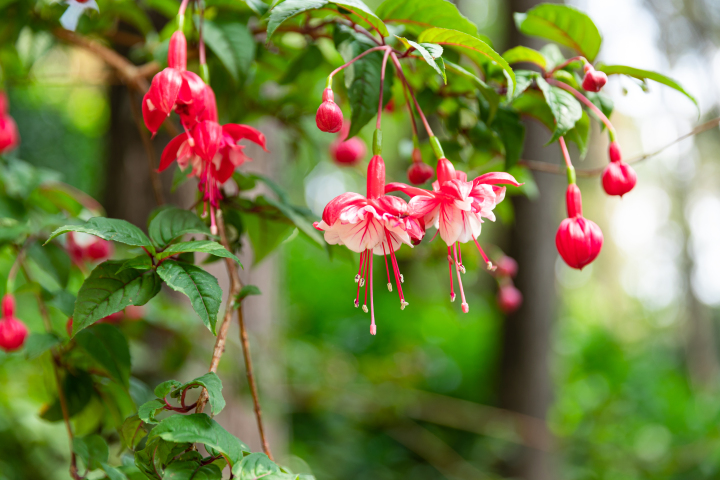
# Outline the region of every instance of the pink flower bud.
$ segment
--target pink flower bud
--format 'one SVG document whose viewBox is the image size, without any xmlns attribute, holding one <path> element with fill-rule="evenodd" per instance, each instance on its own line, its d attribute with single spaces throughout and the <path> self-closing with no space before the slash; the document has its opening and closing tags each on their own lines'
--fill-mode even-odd
<svg viewBox="0 0 720 480">
<path fill-rule="evenodd" d="M 14 317 L 7 317 L 0 320 L 0 348 L 6 352 L 9 352 L 17 350 L 22 347 L 28 334 L 28 330 L 24 323 Z"/>
<path fill-rule="evenodd" d="M 168 67 L 176 69 L 181 71 L 185 71 L 187 67 L 187 42 L 183 32 L 179 30 L 174 32 L 170 39 L 168 53 Z"/>
<path fill-rule="evenodd" d="M 15 310 L 15 301 L 14 297 L 10 294 L 5 294 L 2 300 L 2 313 L 3 318 L 13 317 Z"/>
<path fill-rule="evenodd" d="M 602 179 L 603 188 L 608 195 L 613 195 L 622 196 L 632 190 L 636 184 L 637 180 L 637 175 L 633 168 L 623 161 L 614 161 L 609 163 L 603 172 Z"/>
<path fill-rule="evenodd" d="M 8 113 L 9 103 L 7 99 L 6 93 L 4 91 L 0 91 L 0 116 L 4 116 Z"/>
<path fill-rule="evenodd" d="M 323 91 L 323 101 L 316 113 L 316 124 L 319 129 L 324 132 L 335 133 L 340 131 L 343 125 L 343 117 L 341 109 L 334 101 L 334 95 L 332 89 L 328 88 Z"/>
<path fill-rule="evenodd" d="M 433 177 L 435 172 L 431 166 L 421 161 L 419 162 L 414 162 L 409 168 L 407 174 L 408 178 L 411 183 L 415 185 L 419 185 L 423 184 Z"/>
<path fill-rule="evenodd" d="M 106 240 L 99 238 L 97 238 L 85 248 L 85 256 L 89 259 L 93 261 L 103 260 L 110 257 L 112 253 L 112 244 Z"/>
<path fill-rule="evenodd" d="M 622 160 L 622 156 L 620 148 L 618 143 L 616 142 L 611 142 L 608 151 L 610 159 L 613 162 L 618 162 Z"/>
<path fill-rule="evenodd" d="M 501 258 L 497 263 L 496 275 L 502 277 L 506 277 L 511 278 L 516 276 L 518 269 L 518 264 L 513 258 L 506 255 Z"/>
<path fill-rule="evenodd" d="M 506 285 L 501 285 L 497 295 L 497 303 L 500 310 L 507 315 L 512 313 L 518 310 L 522 304 L 523 298 L 522 293 L 511 283 Z"/>
<path fill-rule="evenodd" d="M 588 64 L 585 68 L 586 73 L 582 83 L 582 88 L 587 91 L 592 92 L 599 92 L 602 88 L 607 82 L 607 75 L 603 72 L 598 71 L 591 67 Z"/>
<path fill-rule="evenodd" d="M 20 138 L 17 126 L 13 118 L 6 114 L 2 114 L 0 117 L 0 154 L 14 149 L 20 144 Z"/>
<path fill-rule="evenodd" d="M 367 198 L 371 200 L 377 199 L 385 195 L 385 165 L 381 155 L 374 155 L 369 163 L 367 171 Z"/>
<path fill-rule="evenodd" d="M 570 184 L 566 196 L 568 213 L 569 217 L 562 221 L 556 235 L 556 247 L 564 261 L 572 268 L 581 269 L 597 257 L 602 247 L 603 237 L 601 230 L 595 223 L 583 217 L 580 191 L 575 184 Z"/>
<path fill-rule="evenodd" d="M 354 165 L 365 155 L 367 150 L 364 142 L 360 138 L 354 137 L 348 140 L 342 141 L 335 141 L 330 147 L 331 154 L 336 163 L 346 165 Z"/>
</svg>

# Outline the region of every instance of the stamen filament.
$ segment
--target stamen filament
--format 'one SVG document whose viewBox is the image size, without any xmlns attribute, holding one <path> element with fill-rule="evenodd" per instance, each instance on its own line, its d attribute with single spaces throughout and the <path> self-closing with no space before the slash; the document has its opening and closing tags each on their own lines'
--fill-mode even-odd
<svg viewBox="0 0 720 480">
<path fill-rule="evenodd" d="M 486 262 L 487 268 L 490 271 L 494 271 L 497 267 L 493 265 L 492 261 L 490 261 L 490 260 L 480 245 L 475 237 L 473 236 L 472 238 L 485 262 Z"/>
<path fill-rule="evenodd" d="M 376 327 L 374 315 L 373 289 L 372 286 L 372 267 L 373 259 L 371 255 L 369 261 L 370 266 L 369 271 L 370 269 L 370 275 L 369 279 L 370 287 L 370 302 L 371 318 L 371 322 L 370 331 L 371 335 L 376 335 Z"/>
<path fill-rule="evenodd" d="M 372 258 L 372 253 L 370 250 L 366 250 L 366 253 L 369 257 L 368 261 L 366 261 L 366 267 L 363 284 L 365 285 L 365 292 L 364 299 L 363 310 L 366 314 L 368 312 L 367 303 L 368 283 L 369 277 L 368 279 L 369 273 L 369 266 L 371 262 Z"/>
<path fill-rule="evenodd" d="M 454 290 L 453 282 L 452 269 L 453 260 L 450 253 L 450 248 L 448 245 L 448 256 L 449 276 L 450 282 L 451 298 L 451 302 L 454 302 L 456 297 Z"/>
<path fill-rule="evenodd" d="M 458 266 L 457 245 L 456 243 L 453 250 L 455 262 L 456 273 L 461 294 L 462 305 L 462 309 L 464 313 L 468 313 L 469 309 L 469 305 L 467 304 L 461 279 L 460 270 Z M 450 247 L 447 248 L 450 250 Z"/>
<path fill-rule="evenodd" d="M 390 279 L 388 263 L 387 262 L 387 256 L 384 242 L 382 245 L 383 249 L 383 254 L 385 263 L 388 282 L 387 284 L 389 292 L 392 292 L 392 284 Z"/>
</svg>

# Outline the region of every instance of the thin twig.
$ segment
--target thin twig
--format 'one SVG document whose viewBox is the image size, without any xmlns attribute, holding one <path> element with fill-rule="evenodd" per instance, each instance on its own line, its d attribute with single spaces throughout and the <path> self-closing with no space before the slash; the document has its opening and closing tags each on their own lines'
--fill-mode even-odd
<svg viewBox="0 0 720 480">
<path fill-rule="evenodd" d="M 147 155 L 148 165 L 151 182 L 157 205 L 163 205 L 165 202 L 161 183 L 158 172 L 156 168 L 157 163 L 156 154 L 149 134 L 145 127 L 138 105 L 138 100 L 135 93 L 132 89 L 128 89 L 130 104 L 134 121 L 136 125 Z"/>
</svg>

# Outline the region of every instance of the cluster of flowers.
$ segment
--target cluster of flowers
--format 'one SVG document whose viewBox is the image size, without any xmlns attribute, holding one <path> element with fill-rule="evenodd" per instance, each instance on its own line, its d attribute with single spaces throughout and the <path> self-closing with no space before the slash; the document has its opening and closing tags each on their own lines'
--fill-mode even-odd
<svg viewBox="0 0 720 480">
<path fill-rule="evenodd" d="M 28 329 L 22 321 L 15 317 L 15 299 L 11 294 L 7 294 L 3 297 L 2 304 L 2 317 L 0 320 L 0 349 L 6 352 L 11 352 L 17 350 L 22 347 L 28 335 Z"/>
<path fill-rule="evenodd" d="M 220 186 L 229 180 L 235 169 L 249 159 L 243 152 L 244 147 L 236 143 L 243 139 L 250 140 L 266 150 L 265 137 L 260 131 L 246 125 L 234 124 L 219 125 L 215 93 L 197 74 L 187 70 L 187 41 L 182 31 L 178 30 L 171 37 L 168 54 L 168 67 L 154 76 L 150 88 L 143 98 L 142 108 L 145 124 L 154 136 L 168 116 L 175 110 L 185 131 L 170 141 L 162 153 L 159 171 L 166 170 L 176 159 L 181 169 L 191 168 L 189 175 L 199 179 L 199 190 L 203 193 L 204 215 L 210 210 L 212 234 L 217 234 L 215 212 L 222 197 Z"/>
<path fill-rule="evenodd" d="M 8 102 L 6 94 L 4 92 L 0 92 L 0 154 L 10 151 L 18 147 L 20 142 L 20 138 L 17 126 L 14 120 L 8 113 Z"/>
</svg>

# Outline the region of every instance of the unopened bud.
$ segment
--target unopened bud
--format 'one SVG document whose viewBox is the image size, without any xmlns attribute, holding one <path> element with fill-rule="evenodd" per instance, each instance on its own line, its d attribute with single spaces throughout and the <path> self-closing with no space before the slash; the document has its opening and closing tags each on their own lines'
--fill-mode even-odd
<svg viewBox="0 0 720 480">
<path fill-rule="evenodd" d="M 343 117 L 341 109 L 334 101 L 334 95 L 332 89 L 327 88 L 323 94 L 323 101 L 316 113 L 316 124 L 319 129 L 324 132 L 335 133 L 340 131 L 343 125 Z"/>
</svg>

